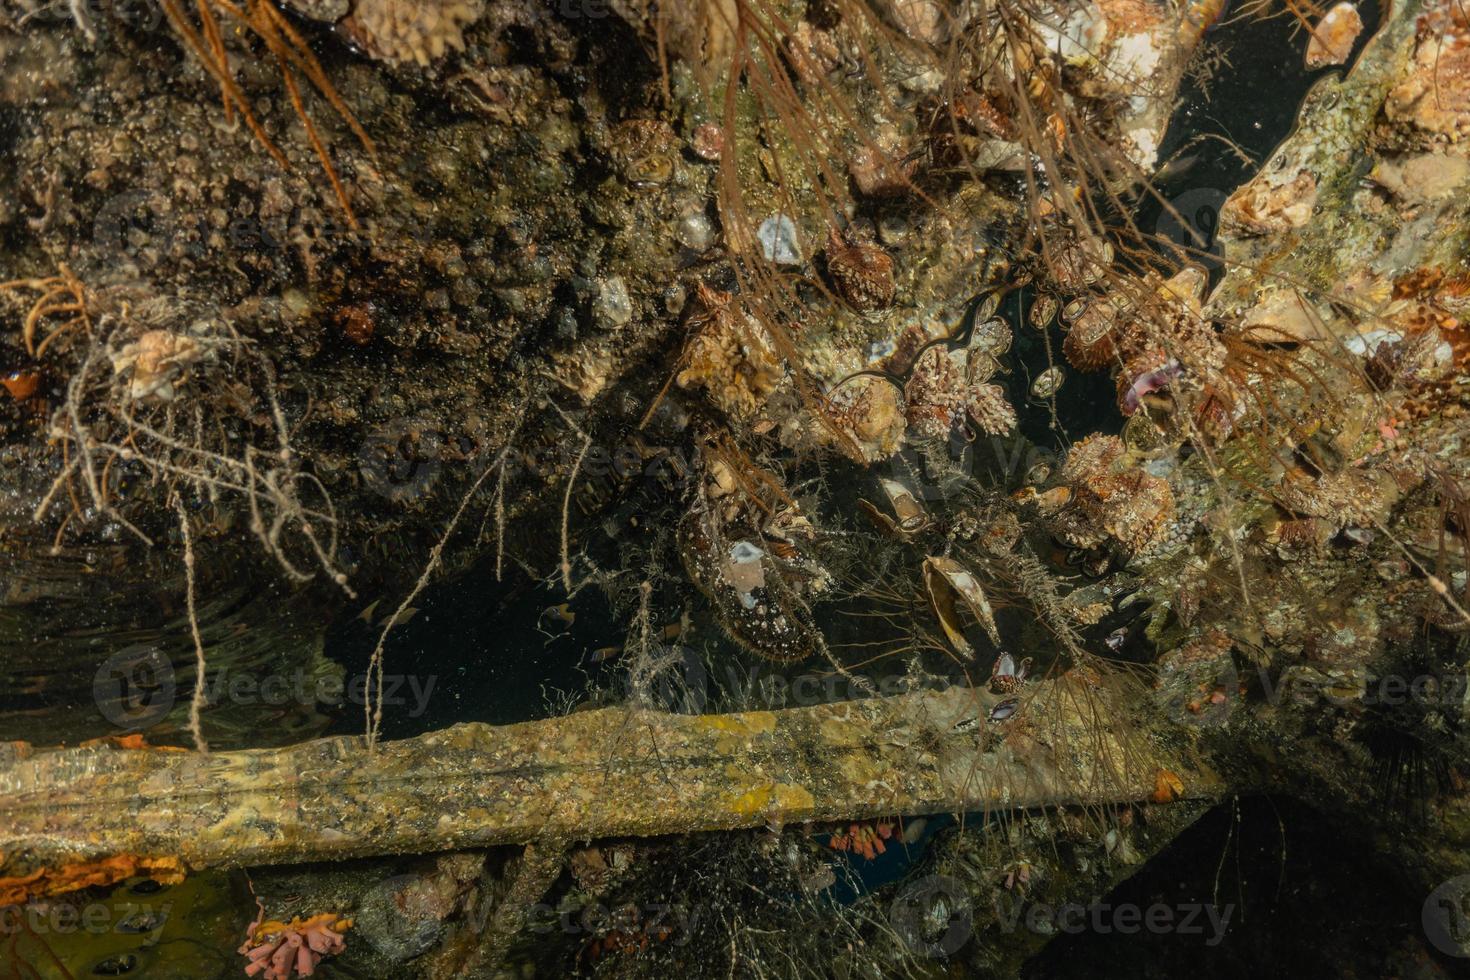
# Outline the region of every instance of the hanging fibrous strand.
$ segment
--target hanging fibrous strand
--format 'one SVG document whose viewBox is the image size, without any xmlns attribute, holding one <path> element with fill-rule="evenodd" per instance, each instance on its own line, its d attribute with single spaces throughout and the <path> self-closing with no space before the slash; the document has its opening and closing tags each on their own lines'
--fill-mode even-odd
<svg viewBox="0 0 1470 980">
<path fill-rule="evenodd" d="M 90 334 L 91 320 L 87 305 L 85 287 L 66 264 L 62 263 L 56 276 L 41 278 L 19 279 L 0 283 L 0 292 L 27 290 L 38 291 L 41 295 L 30 307 L 22 326 L 22 338 L 28 355 L 37 361 L 55 340 L 79 325 Z M 37 334 L 48 322 L 51 328 L 37 342 Z"/>
<path fill-rule="evenodd" d="M 238 4 L 229 0 L 197 0 L 198 26 L 186 17 L 177 0 L 159 0 L 172 27 L 219 86 L 226 123 L 232 123 L 237 109 L 254 135 L 282 168 L 289 169 L 289 161 L 260 124 L 231 70 L 216 9 L 226 13 L 264 43 L 278 65 L 284 87 L 353 230 L 360 227 L 341 180 L 324 143 L 303 102 L 296 74 L 303 75 L 340 115 L 369 154 L 377 155 L 374 144 L 334 87 L 305 40 L 269 0 L 245 0 Z"/>
</svg>

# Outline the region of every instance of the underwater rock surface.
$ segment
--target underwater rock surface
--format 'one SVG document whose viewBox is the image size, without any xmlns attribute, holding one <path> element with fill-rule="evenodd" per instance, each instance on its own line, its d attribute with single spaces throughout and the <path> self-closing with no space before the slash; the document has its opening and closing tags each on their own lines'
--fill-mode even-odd
<svg viewBox="0 0 1470 980">
<path fill-rule="evenodd" d="M 1465 450 L 1470 25 L 1454 3 L 1263 9 L 1226 24 L 1223 4 L 717 0 L 686 4 L 262 0 L 54 6 L 3 0 L 0 24 L 0 649 L 0 893 L 14 910 L 113 901 L 146 880 L 189 892 L 201 943 L 226 973 L 409 975 L 1017 975 L 1061 930 L 1055 911 L 1150 875 L 1224 797 L 1278 793 L 1350 831 L 1374 869 L 1430 902 L 1400 954 L 1432 972 L 1470 949 L 1447 915 L 1470 868 L 1465 634 L 1470 626 L 1470 457 Z M 1250 38 L 1281 45 L 1306 91 L 1294 131 L 1276 147 L 1201 118 Z M 197 969 L 150 939 L 131 950 L 55 936 L 10 951 L 32 975 Z M 1239 187 L 1179 186 L 1212 153 L 1249 161 Z M 478 723 L 521 698 L 513 727 Z"/>
</svg>

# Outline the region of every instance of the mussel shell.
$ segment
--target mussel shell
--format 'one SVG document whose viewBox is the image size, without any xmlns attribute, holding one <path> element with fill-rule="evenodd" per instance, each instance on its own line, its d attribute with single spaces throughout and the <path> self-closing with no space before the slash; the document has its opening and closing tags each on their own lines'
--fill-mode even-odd
<svg viewBox="0 0 1470 980">
<path fill-rule="evenodd" d="M 988 720 L 992 722 L 1001 722 L 1011 717 L 1019 707 L 1019 698 L 1009 697 L 997 703 L 989 712 Z"/>
<path fill-rule="evenodd" d="M 945 634 L 958 653 L 973 656 L 973 649 L 965 638 L 957 610 L 962 604 L 981 625 L 994 645 L 999 648 L 1001 642 L 992 607 L 979 581 L 971 571 L 957 560 L 942 556 L 925 558 L 922 565 L 923 575 L 931 607 Z"/>
<path fill-rule="evenodd" d="M 972 349 L 969 353 L 966 381 L 971 384 L 983 384 L 989 381 L 1000 369 L 999 363 L 992 354 L 985 350 Z"/>
<path fill-rule="evenodd" d="M 1166 285 L 1169 290 L 1183 300 L 1197 303 L 1201 301 L 1208 284 L 1208 273 L 1198 266 L 1186 266 L 1173 276 Z"/>
<path fill-rule="evenodd" d="M 993 292 L 980 297 L 977 301 L 971 317 L 973 323 L 977 324 L 991 318 L 999 307 L 1001 297 L 998 292 Z"/>
<path fill-rule="evenodd" d="M 1029 468 L 1024 477 L 1025 484 L 1031 486 L 1038 486 L 1044 484 L 1050 479 L 1056 468 L 1055 461 L 1048 459 L 1042 459 Z"/>
<path fill-rule="evenodd" d="M 929 519 L 918 494 L 902 481 L 888 478 L 880 478 L 879 482 L 885 496 L 893 510 L 897 528 L 905 532 L 914 532 L 923 528 L 928 524 Z"/>
<path fill-rule="evenodd" d="M 1012 341 L 1012 332 L 1009 324 L 1005 319 L 992 317 L 975 323 L 971 336 L 969 346 L 973 349 L 978 349 L 998 358 L 1009 351 Z"/>
<path fill-rule="evenodd" d="M 1083 279 L 1089 286 L 1097 283 L 1106 273 L 1112 265 L 1115 255 L 1114 246 L 1109 242 L 1103 241 L 1100 246 L 1086 249 L 1087 260 L 1084 264 L 1082 272 Z"/>
<path fill-rule="evenodd" d="M 791 562 L 777 563 L 769 554 L 746 541 L 735 542 L 744 545 L 733 555 L 711 514 L 691 511 L 677 525 L 675 538 L 681 560 L 692 582 L 710 599 L 725 634 L 755 654 L 775 662 L 792 663 L 808 657 L 820 645 L 820 636 L 808 620 L 809 614 L 788 578 Z M 738 567 L 731 567 L 731 558 L 736 559 Z"/>
<path fill-rule="evenodd" d="M 1049 294 L 1041 294 L 1034 300 L 1028 313 L 1028 321 L 1031 326 L 1039 330 L 1044 330 L 1056 317 L 1060 304 L 1056 296 Z"/>
<path fill-rule="evenodd" d="M 1060 388 L 1065 378 L 1065 371 L 1058 365 L 1054 365 L 1044 371 L 1036 377 L 1031 386 L 1030 392 L 1033 397 L 1043 399 L 1052 397 Z"/>
</svg>

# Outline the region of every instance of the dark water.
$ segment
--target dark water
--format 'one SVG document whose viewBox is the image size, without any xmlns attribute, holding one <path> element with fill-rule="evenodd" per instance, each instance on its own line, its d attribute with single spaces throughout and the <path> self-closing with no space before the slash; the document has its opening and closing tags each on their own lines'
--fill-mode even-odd
<svg viewBox="0 0 1470 980">
<path fill-rule="evenodd" d="M 1217 54 L 1225 59 L 1204 78 L 1192 74 L 1181 88 L 1180 103 L 1159 149 L 1160 172 L 1155 181 L 1157 194 L 1146 195 L 1137 209 L 1137 226 L 1189 251 L 1192 258 L 1218 271 L 1219 248 L 1215 241 L 1220 206 L 1234 189 L 1251 177 L 1295 127 L 1299 108 L 1309 88 L 1326 75 L 1344 72 L 1357 58 L 1379 23 L 1379 7 L 1375 0 L 1357 4 L 1365 26 L 1347 66 L 1308 71 L 1303 63 L 1307 34 L 1283 15 L 1268 21 L 1243 20 L 1234 10 L 1228 10 L 1223 21 L 1205 35 L 1203 59 Z"/>
<path fill-rule="evenodd" d="M 427 590 L 415 618 L 391 632 L 385 651 L 386 674 L 383 737 L 406 738 L 466 721 L 506 724 L 559 714 L 560 691 L 585 691 L 589 682 L 609 672 L 611 666 L 599 666 L 593 659 L 597 649 L 622 642 L 600 592 L 590 587 L 568 602 L 560 585 L 531 580 L 518 569 L 507 570 L 506 582 L 496 583 L 491 560 L 451 584 Z M 343 662 L 349 676 L 361 676 L 381 627 L 354 620 L 337 624 L 328 639 L 328 654 Z M 333 731 L 348 735 L 362 732 L 361 706 L 349 703 L 334 725 Z M 568 624 L 561 607 L 574 618 Z"/>
<path fill-rule="evenodd" d="M 1205 816 L 1134 876 L 1100 900 L 1096 922 L 1076 935 L 1059 935 L 1022 972 L 1026 980 L 1201 977 L 1404 978 L 1470 975 L 1467 965 L 1442 954 L 1423 941 L 1423 892 L 1406 884 L 1401 871 L 1375 859 L 1371 842 L 1353 837 L 1325 815 L 1285 798 L 1253 797 L 1223 804 Z M 1114 915 L 1124 906 L 1156 911 L 1155 923 L 1170 922 L 1166 927 L 1137 926 Z"/>
</svg>

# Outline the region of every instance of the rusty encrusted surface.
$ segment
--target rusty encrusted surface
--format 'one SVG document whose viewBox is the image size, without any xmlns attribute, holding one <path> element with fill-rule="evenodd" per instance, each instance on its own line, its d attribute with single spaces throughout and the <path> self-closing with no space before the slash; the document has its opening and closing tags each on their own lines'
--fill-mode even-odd
<svg viewBox="0 0 1470 980">
<path fill-rule="evenodd" d="M 95 747 L 48 751 L 7 749 L 0 764 L 0 876 L 119 853 L 177 856 L 192 868 L 287 863 L 340 857 L 423 852 L 558 837 L 573 839 L 728 829 L 773 823 L 1147 799 L 1161 767 L 1183 774 L 1187 796 L 1218 795 L 1223 788 L 1215 777 L 1198 773 L 1119 719 L 1099 728 L 1097 717 L 1122 718 L 1109 705 L 1114 692 L 1065 680 L 1043 684 L 1006 723 L 987 721 L 995 696 L 959 689 L 767 712 L 692 717 L 611 708 L 499 728 L 473 723 L 368 750 L 356 737 L 319 740 L 287 749 L 203 754 Z"/>
</svg>

